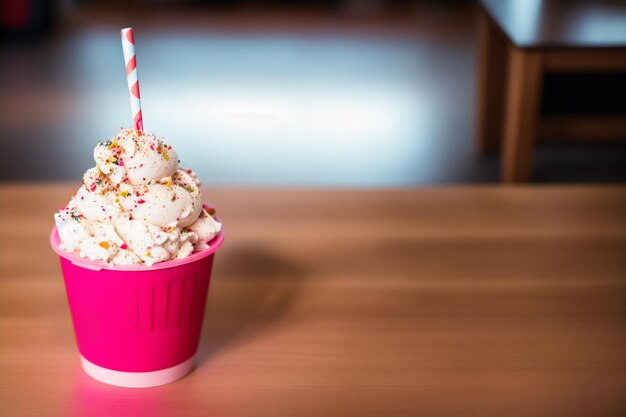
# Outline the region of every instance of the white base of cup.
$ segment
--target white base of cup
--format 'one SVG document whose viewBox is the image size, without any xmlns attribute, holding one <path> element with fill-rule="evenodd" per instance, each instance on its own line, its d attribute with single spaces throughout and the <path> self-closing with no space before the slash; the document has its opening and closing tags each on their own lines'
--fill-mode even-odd
<svg viewBox="0 0 626 417">
<path fill-rule="evenodd" d="M 113 370 L 101 367 L 89 361 L 81 355 L 81 364 L 83 369 L 88 375 L 94 379 L 107 384 L 121 387 L 132 388 L 142 388 L 153 387 L 167 384 L 175 381 L 185 376 L 194 368 L 195 362 L 195 355 L 180 364 L 162 370 L 146 372 L 128 372 Z"/>
</svg>

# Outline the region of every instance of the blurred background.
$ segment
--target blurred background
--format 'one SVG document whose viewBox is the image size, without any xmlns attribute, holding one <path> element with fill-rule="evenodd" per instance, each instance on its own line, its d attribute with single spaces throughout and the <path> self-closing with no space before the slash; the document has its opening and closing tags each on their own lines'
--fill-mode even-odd
<svg viewBox="0 0 626 417">
<path fill-rule="evenodd" d="M 92 151 L 96 141 L 113 137 L 120 127 L 132 124 L 119 31 L 123 27 L 134 26 L 145 129 L 163 137 L 176 147 L 183 166 L 193 168 L 206 185 L 239 185 L 387 187 L 436 184 L 499 182 L 499 154 L 479 153 L 475 144 L 477 41 L 478 4 L 470 0 L 444 1 L 326 0 L 284 1 L 226 0 L 218 1 L 148 0 L 125 1 L 69 0 L 0 0 L 0 138 L 4 163 L 0 164 L 0 181 L 51 180 L 79 180 L 86 169 L 94 166 Z M 620 141 L 592 143 L 545 143 L 536 148 L 533 178 L 535 182 L 625 182 L 626 146 Z M 545 75 L 541 112 L 552 114 L 626 114 L 626 72 Z"/>
</svg>

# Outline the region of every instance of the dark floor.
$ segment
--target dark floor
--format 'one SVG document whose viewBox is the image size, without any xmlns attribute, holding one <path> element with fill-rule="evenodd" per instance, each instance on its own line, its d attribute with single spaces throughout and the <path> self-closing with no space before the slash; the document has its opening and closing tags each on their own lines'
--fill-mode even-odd
<svg viewBox="0 0 626 417">
<path fill-rule="evenodd" d="M 213 11 L 201 9 L 131 13 L 84 10 L 65 18 L 65 25 L 46 41 L 0 44 L 0 136 L 3 152 L 0 180 L 43 180 L 78 179 L 93 164 L 92 151 L 95 142 L 114 135 L 119 127 L 132 124 L 118 29 L 131 25 L 135 27 L 145 129 L 162 136 L 177 148 L 182 164 L 195 169 L 206 184 L 357 186 L 397 186 L 498 181 L 498 156 L 480 156 L 474 150 L 475 48 L 473 7 L 452 3 L 446 8 L 421 8 L 405 13 L 381 16 L 308 12 L 270 13 Z M 541 145 L 536 156 L 535 180 L 539 182 L 567 182 L 626 181 L 626 145 Z"/>
</svg>

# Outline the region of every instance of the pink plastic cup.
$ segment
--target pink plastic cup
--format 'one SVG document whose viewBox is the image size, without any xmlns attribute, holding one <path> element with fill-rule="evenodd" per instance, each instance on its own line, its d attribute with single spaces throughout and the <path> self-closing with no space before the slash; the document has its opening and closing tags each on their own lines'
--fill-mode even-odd
<svg viewBox="0 0 626 417">
<path fill-rule="evenodd" d="M 102 262 L 89 260 L 60 249 L 60 240 L 55 227 L 50 236 L 51 247 L 59 255 L 83 370 L 96 380 L 112 385 L 137 388 L 163 385 L 180 379 L 193 369 L 198 346 L 215 251 L 223 243 L 224 235 L 221 231 L 209 244 L 211 248 L 194 253 L 187 258 L 159 263 L 150 267 L 141 265 L 123 266 L 110 266 Z"/>
</svg>

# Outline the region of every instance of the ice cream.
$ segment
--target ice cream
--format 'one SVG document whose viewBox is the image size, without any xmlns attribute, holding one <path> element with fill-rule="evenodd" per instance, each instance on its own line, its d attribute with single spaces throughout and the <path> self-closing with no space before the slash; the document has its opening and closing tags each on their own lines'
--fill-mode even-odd
<svg viewBox="0 0 626 417">
<path fill-rule="evenodd" d="M 221 224 L 213 216 L 215 210 L 203 205 L 200 183 L 193 171 L 179 169 L 177 154 L 172 147 L 153 135 L 131 128 L 120 130 L 116 136 L 110 140 L 98 143 L 94 151 L 95 167 L 88 170 L 83 177 L 83 184 L 65 207 L 56 212 L 54 217 L 63 250 L 70 252 L 78 251 L 82 257 L 118 265 L 141 264 L 151 265 L 158 262 L 186 257 L 197 250 L 208 249 L 210 241 L 221 231 Z"/>
</svg>

